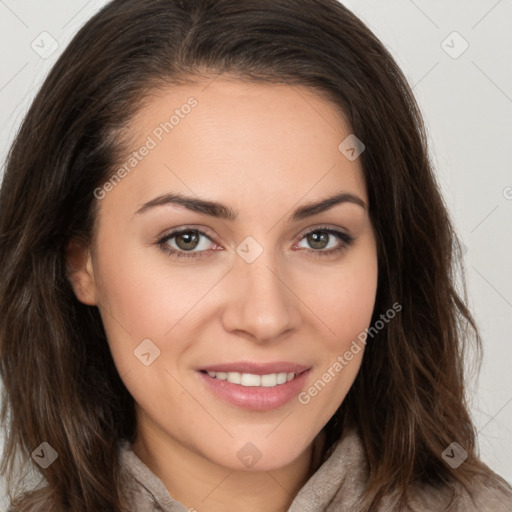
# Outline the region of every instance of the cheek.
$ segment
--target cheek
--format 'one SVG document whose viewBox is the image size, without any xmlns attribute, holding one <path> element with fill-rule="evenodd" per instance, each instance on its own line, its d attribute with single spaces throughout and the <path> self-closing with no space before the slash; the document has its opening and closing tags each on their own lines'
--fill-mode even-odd
<svg viewBox="0 0 512 512">
<path fill-rule="evenodd" d="M 308 299 L 320 321 L 329 328 L 325 337 L 326 347 L 329 351 L 341 351 L 346 349 L 356 337 L 369 326 L 374 308 L 377 286 L 377 258 L 371 242 L 367 246 L 352 254 L 340 264 L 337 270 L 326 270 L 325 275 L 317 275 L 315 279 L 308 280 L 310 285 L 315 284 L 316 293 L 310 294 Z"/>
<path fill-rule="evenodd" d="M 140 251 L 127 252 L 118 258 L 108 258 L 106 253 L 99 266 L 101 314 L 113 360 L 120 376 L 135 401 L 146 411 L 152 411 L 152 415 L 160 418 L 165 423 L 172 421 L 172 415 L 190 413 L 186 408 L 187 401 L 183 389 L 179 384 L 181 376 L 176 373 L 175 366 L 187 346 L 186 340 L 181 340 L 172 334 L 166 335 L 186 314 L 189 300 L 196 294 L 189 295 L 182 276 L 166 276 Z M 169 405 L 169 411 L 162 408 L 164 403 Z"/>
<path fill-rule="evenodd" d="M 341 404 L 357 376 L 364 353 L 365 344 L 361 334 L 369 327 L 374 308 L 377 285 L 378 266 L 373 240 L 367 242 L 339 265 L 338 270 L 325 275 L 317 275 L 316 284 L 324 283 L 323 293 L 317 292 L 310 302 L 316 305 L 320 322 L 330 328 L 321 338 L 316 347 L 317 360 L 318 364 L 305 387 L 304 391 L 299 397 L 299 402 L 309 413 L 316 417 L 316 423 L 319 429 L 332 416 Z"/>
<path fill-rule="evenodd" d="M 105 250 L 98 255 L 95 273 L 99 291 L 100 310 L 110 349 L 118 371 L 134 398 L 144 400 L 157 399 L 157 394 L 145 394 L 144 390 L 157 390 L 171 387 L 177 396 L 183 391 L 179 386 L 172 387 L 172 378 L 166 370 L 175 373 L 182 356 L 193 343 L 193 337 L 185 335 L 191 327 L 191 319 L 201 317 L 204 313 L 201 300 L 205 294 L 220 279 L 217 271 L 190 271 L 171 264 L 164 253 L 151 249 L 129 246 L 129 241 L 110 237 L 110 244 L 104 244 Z M 121 254 L 116 247 L 125 247 Z M 153 361 L 148 367 L 143 363 Z"/>
<path fill-rule="evenodd" d="M 377 281 L 376 272 L 370 269 L 362 275 L 358 274 L 351 275 L 345 280 L 343 289 L 338 291 L 336 295 L 336 300 L 331 302 L 330 306 L 330 313 L 333 320 L 332 329 L 337 335 L 341 342 L 340 350 L 344 349 L 344 346 L 352 342 L 363 331 L 369 326 L 374 308 Z"/>
<path fill-rule="evenodd" d="M 361 335 L 370 324 L 375 300 L 377 273 L 376 268 L 369 264 L 363 274 L 355 272 L 339 276 L 339 280 L 333 280 L 332 287 L 318 303 L 322 306 L 322 321 L 329 326 L 330 331 L 320 339 L 315 351 L 318 364 L 308 380 L 303 391 L 297 398 L 307 417 L 314 418 L 315 429 L 319 430 L 329 420 L 339 407 L 353 384 L 361 365 L 365 347 Z"/>
<path fill-rule="evenodd" d="M 98 258 L 98 267 L 95 271 L 99 292 L 100 308 L 104 310 L 102 314 L 106 328 L 113 332 L 109 339 L 116 340 L 119 332 L 123 339 L 128 332 L 134 342 L 146 338 L 162 339 L 166 333 L 186 312 L 194 298 L 204 291 L 204 285 L 194 285 L 195 276 L 182 272 L 169 272 L 169 265 L 165 265 L 165 255 L 152 250 L 131 249 L 125 240 L 113 243 Z M 122 254 L 113 254 L 111 247 L 126 247 Z"/>
<path fill-rule="evenodd" d="M 145 367 L 141 360 L 137 358 L 137 349 L 144 341 L 146 349 L 140 355 L 150 352 L 150 360 L 156 359 L 150 368 L 155 368 L 158 352 L 161 348 L 161 341 L 164 334 L 172 325 L 174 319 L 169 315 L 174 309 L 169 303 L 170 293 L 164 296 L 165 287 L 141 251 L 135 251 L 129 247 L 129 241 L 110 235 L 97 242 L 101 249 L 98 253 L 95 269 L 95 278 L 98 291 L 99 307 L 108 342 L 117 368 L 121 377 L 129 373 L 138 375 Z M 153 372 L 145 372 L 152 378 Z M 143 340 L 151 340 L 150 344 Z"/>
</svg>

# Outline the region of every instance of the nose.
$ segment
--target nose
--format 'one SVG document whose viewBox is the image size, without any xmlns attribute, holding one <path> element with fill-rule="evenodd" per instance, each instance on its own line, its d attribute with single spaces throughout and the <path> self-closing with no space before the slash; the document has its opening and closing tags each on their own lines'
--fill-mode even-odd
<svg viewBox="0 0 512 512">
<path fill-rule="evenodd" d="M 223 325 L 226 330 L 239 336 L 244 336 L 260 343 L 265 343 L 277 340 L 283 336 L 298 328 L 301 320 L 299 306 L 300 300 L 293 292 L 290 274 L 277 265 L 270 251 L 265 251 L 255 262 L 248 263 L 238 256 L 233 269 L 229 274 L 229 281 L 226 285 L 229 291 L 222 317 Z"/>
</svg>

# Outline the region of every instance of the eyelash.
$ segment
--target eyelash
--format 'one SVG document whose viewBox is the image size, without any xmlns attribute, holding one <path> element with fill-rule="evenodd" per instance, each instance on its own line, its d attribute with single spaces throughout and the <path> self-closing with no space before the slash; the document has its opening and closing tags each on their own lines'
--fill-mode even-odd
<svg viewBox="0 0 512 512">
<path fill-rule="evenodd" d="M 212 242 L 214 241 L 203 231 L 193 228 L 181 228 L 170 233 L 158 241 L 156 245 L 170 257 L 190 259 L 200 259 L 208 256 L 203 254 L 208 251 L 188 252 L 180 250 L 170 249 L 167 243 L 170 239 L 174 238 L 184 233 L 193 232 L 206 237 Z M 345 232 L 327 227 L 317 227 L 303 234 L 300 240 L 301 241 L 309 235 L 313 233 L 320 232 L 336 236 L 342 241 L 341 245 L 333 249 L 325 250 L 316 250 L 306 249 L 307 253 L 316 257 L 324 257 L 331 256 L 348 248 L 356 239 Z"/>
</svg>

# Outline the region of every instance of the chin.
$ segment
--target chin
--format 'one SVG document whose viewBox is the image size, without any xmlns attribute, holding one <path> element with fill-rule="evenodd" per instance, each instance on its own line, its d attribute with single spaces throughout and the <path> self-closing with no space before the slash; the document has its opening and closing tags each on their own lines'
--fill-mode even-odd
<svg viewBox="0 0 512 512">
<path fill-rule="evenodd" d="M 231 470 L 256 472 L 261 471 L 271 471 L 283 468 L 295 462 L 296 459 L 303 454 L 308 445 L 296 442 L 290 442 L 290 437 L 287 444 L 277 438 L 273 442 L 263 437 L 252 441 L 246 439 L 239 441 L 230 440 L 228 449 L 219 445 L 220 453 L 211 454 L 207 457 L 213 463 Z"/>
</svg>

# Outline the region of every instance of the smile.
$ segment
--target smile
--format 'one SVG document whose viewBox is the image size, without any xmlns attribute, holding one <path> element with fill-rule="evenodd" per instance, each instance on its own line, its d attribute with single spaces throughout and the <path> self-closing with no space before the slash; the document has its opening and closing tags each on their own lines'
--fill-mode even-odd
<svg viewBox="0 0 512 512">
<path fill-rule="evenodd" d="M 230 372 L 215 372 L 207 371 L 208 375 L 213 378 L 248 387 L 273 387 L 284 384 L 294 379 L 297 374 L 292 372 L 287 373 L 285 372 L 260 375 L 248 373 Z"/>
<path fill-rule="evenodd" d="M 214 394 L 212 396 L 237 407 L 254 411 L 267 411 L 278 408 L 294 400 L 304 388 L 306 381 L 311 373 L 312 368 L 290 363 L 259 364 L 249 363 L 235 363 L 231 364 L 222 364 L 201 369 L 196 373 L 200 378 L 206 392 Z"/>
</svg>

